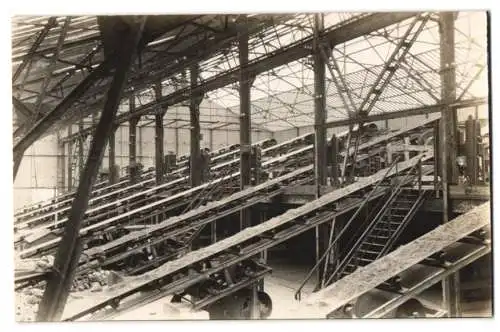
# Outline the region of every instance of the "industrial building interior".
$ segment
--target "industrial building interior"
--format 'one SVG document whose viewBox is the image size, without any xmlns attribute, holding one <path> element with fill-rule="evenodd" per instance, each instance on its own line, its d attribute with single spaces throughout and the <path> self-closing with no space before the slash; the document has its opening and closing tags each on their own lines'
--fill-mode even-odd
<svg viewBox="0 0 500 332">
<path fill-rule="evenodd" d="M 445 12 L 401 12 L 112 16 L 12 16 L 12 66 L 15 288 L 16 321 L 186 320 L 482 317 L 492 317 L 491 180 L 488 75 L 488 12 L 475 11 Z"/>
</svg>

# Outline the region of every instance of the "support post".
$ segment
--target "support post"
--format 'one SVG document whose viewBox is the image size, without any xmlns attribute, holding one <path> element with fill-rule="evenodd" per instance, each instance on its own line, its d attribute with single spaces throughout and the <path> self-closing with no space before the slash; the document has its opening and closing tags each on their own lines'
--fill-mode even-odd
<svg viewBox="0 0 500 332">
<path fill-rule="evenodd" d="M 209 129 L 209 145 L 210 151 L 213 151 L 213 133 L 214 129 Z"/>
<path fill-rule="evenodd" d="M 73 170 L 72 166 L 73 162 L 73 150 L 72 152 L 73 143 L 72 141 L 68 141 L 68 148 L 67 177 L 67 190 L 70 191 L 73 189 Z M 72 135 L 72 125 L 68 126 L 68 136 Z"/>
<path fill-rule="evenodd" d="M 248 35 L 247 31 L 242 31 L 239 36 L 239 58 L 241 67 L 239 81 L 240 113 L 240 190 L 251 185 L 251 100 L 251 87 L 253 83 L 253 79 L 246 68 L 248 61 Z M 251 211 L 248 209 L 242 209 L 240 213 L 240 230 L 251 226 Z"/>
<path fill-rule="evenodd" d="M 476 185 L 478 178 L 478 161 L 477 157 L 478 153 L 478 142 L 477 138 L 479 135 L 477 125 L 476 126 L 477 121 L 473 119 L 471 114 L 465 122 L 465 145 L 467 164 L 467 174 L 469 177 L 472 185 Z"/>
<path fill-rule="evenodd" d="M 321 53 L 320 37 L 324 29 L 324 19 L 323 14 L 315 14 L 314 21 L 313 56 L 314 62 L 314 95 L 315 123 L 314 127 L 315 131 L 315 154 L 314 163 L 317 198 L 321 195 L 321 188 L 325 186 L 327 181 L 327 165 L 326 154 L 327 150 L 326 137 L 326 111 L 325 78 L 325 60 Z M 328 244 L 329 224 L 325 223 L 316 227 L 316 261 L 322 256 Z M 317 269 L 317 285 L 321 285 L 322 273 L 324 267 L 323 264 Z"/>
<path fill-rule="evenodd" d="M 137 125 L 140 120 L 140 117 L 132 117 L 129 122 L 129 174 L 131 182 L 136 182 L 137 178 L 137 139 L 136 141 L 137 133 Z M 135 96 L 133 95 L 129 97 L 129 107 L 131 113 L 135 110 Z"/>
<path fill-rule="evenodd" d="M 162 110 L 155 114 L 155 165 L 156 179 L 156 183 L 159 184 L 163 182 L 164 174 L 163 170 L 164 168 L 164 131 L 163 120 L 165 113 L 166 115 L 166 110 Z"/>
<path fill-rule="evenodd" d="M 78 144 L 78 172 L 79 180 L 80 182 L 80 177 L 83 170 L 84 164 L 84 146 L 85 144 L 83 135 L 79 135 Z M 80 119 L 78 126 L 79 133 L 82 133 L 84 130 L 84 126 L 83 119 Z"/>
<path fill-rule="evenodd" d="M 440 121 L 442 120 L 437 120 L 434 125 L 433 132 L 434 140 L 434 147 L 433 145 L 434 151 L 434 186 L 437 200 L 440 196 L 439 183 L 439 178 L 441 175 L 441 158 L 442 154 L 440 140 L 440 135 L 441 137 L 440 130 L 441 126 Z"/>
<path fill-rule="evenodd" d="M 326 171 L 327 167 L 326 158 L 326 109 L 325 86 L 325 61 L 321 55 L 320 36 L 324 27 L 323 17 L 322 14 L 315 14 L 315 22 L 313 50 L 314 54 L 314 91 L 315 97 L 314 101 L 315 113 L 315 176 L 319 193 L 319 187 L 326 185 Z"/>
<path fill-rule="evenodd" d="M 251 284 L 250 310 L 250 319 L 260 319 L 260 307 L 258 297 L 258 287 L 259 283 L 258 282 Z"/>
<path fill-rule="evenodd" d="M 109 180 L 110 184 L 113 184 L 117 182 L 119 177 L 117 173 L 117 170 L 115 156 L 116 155 L 115 150 L 116 152 L 115 145 L 115 135 L 116 131 L 118 128 L 118 126 L 113 124 L 112 127 L 111 131 L 109 135 L 108 153 L 109 175 Z"/>
<path fill-rule="evenodd" d="M 37 321 L 59 321 L 62 314 L 76 267 L 80 257 L 79 247 L 80 243 L 79 233 L 81 228 L 81 223 L 85 214 L 93 185 L 96 179 L 99 165 L 102 159 L 107 141 L 113 129 L 113 123 L 115 119 L 123 89 L 126 83 L 127 74 L 136 54 L 137 45 L 142 35 L 145 19 L 141 19 L 139 28 L 136 23 L 128 30 L 122 33 L 122 47 L 113 55 L 116 63 L 116 69 L 112 79 L 101 118 L 98 125 L 78 187 L 68 215 L 68 220 L 65 224 L 64 231 L 55 258 L 52 276 L 48 279 L 46 288 L 37 315 Z"/>
<path fill-rule="evenodd" d="M 331 153 L 331 162 L 330 160 L 331 168 L 331 182 L 333 187 L 338 188 L 339 186 L 338 169 L 339 171 L 338 156 L 338 152 L 339 150 L 338 145 L 338 141 L 336 135 L 334 134 L 331 139 L 331 145 L 330 149 Z"/>
<path fill-rule="evenodd" d="M 450 183 L 457 183 L 458 177 L 458 171 L 456 163 L 457 151 L 457 120 L 456 109 L 446 105 L 442 110 L 441 122 L 441 170 L 443 194 L 443 223 L 449 222 L 449 192 L 448 187 Z M 454 39 L 455 25 L 454 27 L 455 16 L 455 12 L 443 12 L 439 14 L 440 49 L 441 65 L 441 96 L 443 103 L 448 104 L 455 102 L 456 96 L 455 55 L 455 44 Z M 461 317 L 460 300 L 460 283 L 458 272 L 443 280 L 443 301 L 448 313 L 448 317 Z"/>
<path fill-rule="evenodd" d="M 65 190 L 65 156 L 65 146 L 64 142 L 61 138 L 61 133 L 59 130 L 57 133 L 57 144 L 58 148 L 57 157 L 57 177 L 56 194 L 58 195 L 64 192 Z"/>
<path fill-rule="evenodd" d="M 410 159 L 410 154 L 409 150 L 405 149 L 404 154 L 404 160 L 406 161 Z M 408 146 L 410 145 L 410 137 L 405 137 L 404 140 L 404 144 Z"/>
<path fill-rule="evenodd" d="M 167 111 L 167 109 L 161 106 L 156 109 L 155 118 L 155 165 L 156 183 L 159 184 L 163 182 L 164 176 L 164 130 L 163 119 Z M 161 82 L 154 85 L 155 96 L 157 100 L 161 99 L 162 95 L 162 91 Z"/>
<path fill-rule="evenodd" d="M 211 244 L 217 242 L 217 227 L 216 220 L 210 224 L 211 226 Z"/>
<path fill-rule="evenodd" d="M 195 187 L 201 184 L 201 169 L 200 165 L 201 161 L 200 140 L 200 121 L 199 117 L 200 109 L 199 107 L 203 98 L 203 96 L 198 95 L 193 92 L 198 84 L 199 70 L 198 64 L 195 64 L 190 67 L 190 85 L 191 89 L 190 104 L 190 174 L 191 186 Z"/>
</svg>

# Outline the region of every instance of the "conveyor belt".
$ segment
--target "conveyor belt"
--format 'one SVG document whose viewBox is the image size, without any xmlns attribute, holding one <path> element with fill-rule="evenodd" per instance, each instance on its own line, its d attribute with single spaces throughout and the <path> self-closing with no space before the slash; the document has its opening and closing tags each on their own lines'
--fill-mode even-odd
<svg viewBox="0 0 500 332">
<path fill-rule="evenodd" d="M 179 182 L 176 180 L 157 186 L 148 189 L 147 186 L 155 184 L 154 171 L 150 177 L 146 171 L 138 182 L 130 184 L 129 180 L 125 180 L 120 182 L 123 186 L 110 185 L 105 188 L 112 189 L 100 195 L 94 195 L 89 201 L 89 207 L 94 207 L 94 205 L 103 201 L 108 201 L 116 199 L 125 194 L 140 195 L 141 188 L 150 191 L 163 190 L 172 185 L 172 182 Z M 41 210 L 50 210 L 49 212 L 36 214 L 32 211 L 15 217 L 20 220 L 15 226 L 19 229 L 41 221 L 49 222 L 58 219 L 63 219 L 70 208 L 69 204 L 73 198 L 71 198 L 55 203 L 51 206 L 46 206 Z M 215 157 L 211 163 L 214 171 L 220 170 L 229 165 L 233 166 L 238 162 L 239 148 Z M 187 177 L 188 169 L 187 165 L 176 169 L 166 174 L 170 177 L 183 179 L 185 185 L 188 185 Z M 273 151 L 272 146 L 266 149 L 266 155 L 272 155 Z M 271 140 L 266 140 L 260 142 L 254 143 L 253 146 L 259 146 Z M 34 216 L 28 218 L 29 214 Z"/>
<path fill-rule="evenodd" d="M 62 204 L 64 200 L 66 202 L 71 201 L 74 194 L 74 192 L 69 192 L 60 195 L 54 198 L 32 204 L 16 211 L 15 217 L 20 217 L 33 214 L 40 210 L 45 209 L 54 204 Z M 93 192 L 95 194 L 99 191 L 117 187 L 117 186 L 125 184 L 129 182 L 128 177 L 124 177 L 114 184 L 109 184 L 108 181 L 100 181 L 95 184 Z M 220 155 L 232 152 L 238 147 L 235 144 L 212 151 L 209 153 L 212 158 L 216 158 Z M 177 157 L 177 165 L 181 166 L 185 166 L 189 159 L 189 153 L 181 156 Z M 143 179 L 153 177 L 155 173 L 153 166 L 151 168 L 139 175 Z M 265 146 L 272 145 L 276 141 L 273 139 L 266 139 L 253 144 Z"/>
<path fill-rule="evenodd" d="M 83 227 L 80 232 L 80 235 L 84 236 L 90 232 L 94 232 L 98 230 L 106 228 L 112 225 L 115 225 L 126 222 L 135 215 L 151 210 L 156 212 L 160 206 L 166 206 L 167 208 L 171 208 L 174 202 L 179 201 L 185 204 L 189 196 L 193 195 L 207 187 L 218 183 L 235 179 L 239 176 L 239 172 L 232 174 L 201 185 L 165 198 L 161 199 L 142 207 L 129 211 L 108 219 Z M 39 253 L 43 250 L 46 250 L 55 247 L 61 238 L 57 238 L 40 244 L 24 250 L 20 252 L 20 258 L 30 257 Z M 287 155 L 276 158 L 263 163 L 263 168 L 275 166 L 276 164 L 280 165 L 284 164 L 288 161 L 294 163 L 296 162 L 296 158 L 309 150 L 299 149 Z M 60 225 L 63 221 L 59 221 L 54 225 Z"/>
<path fill-rule="evenodd" d="M 88 307 L 84 300 L 70 307 L 79 308 L 77 312 L 64 311 L 64 319 L 78 319 L 105 307 L 109 304 L 113 304 L 141 291 L 144 286 L 150 286 L 156 284 L 161 288 L 165 295 L 185 289 L 204 280 L 210 275 L 255 255 L 262 251 L 300 234 L 320 224 L 330 220 L 337 215 L 342 214 L 354 208 L 361 203 L 361 200 L 354 200 L 350 195 L 372 186 L 385 177 L 387 170 L 382 170 L 371 176 L 365 178 L 361 178 L 355 183 L 327 194 L 316 200 L 271 219 L 259 225 L 248 228 L 230 237 L 202 249 L 188 253 L 179 259 L 171 261 L 156 269 L 137 277 L 128 279 L 126 283 L 117 284 L 104 294 L 104 298 L 97 303 Z M 421 160 L 425 161 L 432 158 L 432 153 L 420 155 L 399 164 L 387 174 L 393 176 L 411 168 Z M 208 269 L 188 274 L 189 269 L 213 258 L 217 258 L 220 263 Z M 145 304 L 135 299 L 132 307 Z M 383 194 L 386 190 L 380 189 L 380 194 L 372 195 L 373 199 Z M 130 307 L 124 302 L 122 310 Z M 340 204 L 342 200 L 348 200 L 344 205 Z M 340 205 L 335 207 L 335 203 Z"/>
<path fill-rule="evenodd" d="M 168 197 L 131 211 L 106 219 L 83 228 L 81 232 L 82 235 L 90 231 L 101 229 L 120 222 L 124 218 L 130 217 L 136 214 L 145 212 L 148 209 L 152 209 L 164 204 L 172 203 L 172 201 L 179 200 L 183 198 L 187 198 L 187 195 L 201 190 L 210 184 L 205 184 L 198 187 Z M 394 132 L 374 138 L 367 142 L 359 146 L 358 161 L 362 160 L 372 155 L 385 147 L 385 143 L 392 140 L 397 139 L 410 134 L 412 130 L 416 129 L 421 130 L 421 126 L 436 120 L 432 119 L 417 126 L 412 126 L 398 130 Z M 285 165 L 287 161 L 297 164 L 295 159 L 301 156 L 306 156 L 313 152 L 313 146 L 311 145 L 296 150 L 291 153 L 264 162 L 262 166 L 266 168 Z M 32 247 L 25 250 L 20 254 L 22 258 L 31 256 L 37 254 L 42 250 L 50 249 L 58 243 L 59 239 L 55 239 Z M 212 183 L 238 176 L 238 172 L 228 177 L 210 182 Z M 228 164 L 232 163 L 237 164 L 237 159 L 218 166 L 223 169 Z M 61 225 L 64 220 L 51 224 L 50 227 Z M 310 161 L 310 157 L 304 160 Z"/>
<path fill-rule="evenodd" d="M 127 196 L 106 204 L 89 209 L 86 213 L 87 216 L 92 216 L 97 214 L 104 209 L 110 208 L 112 214 L 117 214 L 116 208 L 119 204 L 124 205 L 131 201 L 134 205 L 127 208 L 132 209 L 136 206 L 146 205 L 150 202 L 144 200 L 161 190 L 167 190 L 175 186 L 176 191 L 169 194 L 174 194 L 182 191 L 182 185 L 188 185 L 188 177 L 184 177 L 179 179 Z M 298 148 L 298 149 L 276 158 L 269 159 L 262 164 L 264 169 L 271 167 L 286 166 L 286 162 L 291 160 L 291 158 L 298 158 L 314 151 L 312 145 L 301 147 L 304 143 L 309 142 L 310 134 L 299 137 L 265 149 L 264 156 L 272 156 L 280 153 L 281 149 L 289 149 Z M 33 222 L 45 216 L 43 216 L 16 225 L 19 233 L 16 237 L 17 241 L 21 240 L 25 235 L 37 232 L 40 228 L 29 227 L 28 231 L 24 233 L 18 229 L 27 228 Z M 239 163 L 239 159 L 234 159 L 215 166 L 212 170 L 217 171 L 225 170 L 229 167 L 237 168 Z M 63 218 L 47 223 L 44 227 L 48 227 L 55 228 L 62 225 L 68 218 Z M 94 199 L 110 198 L 109 195 L 117 193 L 112 192 Z M 139 183 L 131 187 L 143 187 L 145 183 Z M 58 210 L 61 212 L 67 210 L 68 208 Z M 102 212 L 99 219 L 103 219 Z"/>
<path fill-rule="evenodd" d="M 175 237 L 234 213 L 244 208 L 266 201 L 282 193 L 287 186 L 309 182 L 313 179 L 313 166 L 307 166 L 272 180 L 267 181 L 257 186 L 245 189 L 219 201 L 212 202 L 206 205 L 188 212 L 178 217 L 172 217 L 156 225 L 151 226 L 146 229 L 129 234 L 98 247 L 91 248 L 85 252 L 85 266 L 91 267 L 98 266 L 105 266 L 113 262 L 123 259 L 140 251 L 145 248 Z M 96 258 L 106 257 L 106 259 L 98 262 Z M 113 251 L 119 252 L 113 255 Z"/>
<path fill-rule="evenodd" d="M 110 200 L 115 197 L 115 200 L 95 207 L 91 207 L 86 213 L 86 217 L 99 214 L 99 211 L 109 208 L 113 210 L 119 205 L 128 205 L 128 209 L 133 209 L 138 206 L 145 205 L 154 201 L 157 194 L 166 191 L 170 191 L 168 195 L 172 195 L 187 189 L 189 186 L 189 177 L 185 176 L 175 180 L 137 192 L 127 196 L 116 199 L 116 196 L 131 188 L 144 188 L 148 181 L 138 183 L 116 191 L 107 193 L 101 196 L 91 199 L 91 202 L 102 201 L 105 199 Z M 47 215 L 43 215 L 15 225 L 19 233 L 18 241 L 23 234 L 19 231 L 25 228 L 29 228 L 27 234 L 34 232 L 33 224 L 40 220 L 47 218 Z M 236 171 L 239 164 L 239 159 L 235 159 L 216 165 L 211 170 L 215 172 L 227 172 L 231 166 Z M 263 163 L 263 167 L 267 166 L 271 167 L 286 160 L 290 156 L 299 156 L 301 152 L 307 152 L 311 149 L 303 150 L 299 149 L 298 153 L 292 152 L 280 158 L 271 159 Z M 68 218 L 60 218 L 56 220 L 45 221 L 45 227 L 55 227 L 66 221 Z M 50 213 L 48 216 L 55 216 L 55 213 L 66 212 L 70 207 L 66 207 Z M 266 152 L 268 156 L 276 155 L 270 146 Z M 294 147 L 301 145 L 297 142 L 302 142 L 302 138 L 294 139 Z M 114 210 L 110 213 L 117 213 Z"/>
<path fill-rule="evenodd" d="M 389 254 L 341 279 L 335 283 L 309 296 L 293 314 L 298 318 L 326 318 L 329 314 L 376 287 L 392 277 L 396 276 L 406 270 L 415 266 L 428 257 L 454 244 L 470 234 L 490 224 L 490 203 L 488 202 L 472 210 L 437 228 L 404 246 L 397 249 Z M 478 258 L 490 251 L 489 245 L 477 247 L 462 257 L 456 259 L 457 263 L 461 259 L 466 260 L 472 257 Z M 388 305 L 385 309 L 369 314 L 369 316 L 377 317 L 390 309 Z M 440 277 L 445 276 L 444 271 L 439 271 Z M 432 275 L 428 277 L 438 278 Z"/>
<path fill-rule="evenodd" d="M 66 213 L 69 209 L 69 204 L 72 199 L 71 197 L 65 200 L 57 199 L 53 206 L 45 206 L 41 211 L 50 211 L 47 213 L 43 213 L 35 215 L 35 211 L 31 211 L 15 216 L 23 221 L 17 223 L 16 228 L 20 229 L 41 220 L 45 222 L 64 219 Z M 93 205 L 106 200 L 108 201 L 113 200 L 128 193 L 134 195 L 134 191 L 139 191 L 143 188 L 150 191 L 150 188 L 144 188 L 147 186 L 154 183 L 154 178 L 149 178 L 134 184 L 129 184 L 128 180 L 119 182 L 127 186 L 123 186 L 116 184 L 105 187 L 112 190 L 107 190 L 100 195 L 94 195 L 89 202 L 89 207 L 93 209 Z M 255 146 L 268 146 L 262 150 L 262 156 L 263 160 L 285 153 L 289 153 L 291 149 L 303 146 L 312 143 L 313 133 L 309 133 L 272 146 L 271 143 L 272 139 L 262 141 L 252 144 Z M 234 150 L 222 153 L 214 157 L 213 163 L 222 162 L 239 155 L 239 149 Z M 213 167 L 213 172 L 230 165 L 235 167 L 238 162 L 237 158 Z M 187 167 L 181 167 L 169 173 L 170 176 L 181 177 L 187 171 Z M 431 119 L 417 126 L 404 128 L 400 131 L 406 132 L 426 124 L 436 119 Z M 340 138 L 347 135 L 347 132 L 336 135 Z M 159 190 L 163 187 L 152 187 Z M 28 215 L 33 215 L 33 217 L 27 218 Z M 142 174 L 144 177 L 148 172 Z"/>
</svg>

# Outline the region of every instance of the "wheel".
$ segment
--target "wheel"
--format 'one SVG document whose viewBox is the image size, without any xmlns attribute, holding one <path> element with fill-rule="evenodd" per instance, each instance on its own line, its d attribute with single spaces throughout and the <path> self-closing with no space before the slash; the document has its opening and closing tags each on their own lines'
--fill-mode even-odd
<svg viewBox="0 0 500 332">
<path fill-rule="evenodd" d="M 399 318 L 424 318 L 426 313 L 426 309 L 425 308 L 420 301 L 419 301 L 415 299 L 411 299 L 399 306 L 396 312 L 396 317 Z"/>
<path fill-rule="evenodd" d="M 266 319 L 271 315 L 273 307 L 271 297 L 266 293 L 262 291 L 259 291 L 257 295 L 258 296 L 260 313 L 260 319 Z"/>
</svg>

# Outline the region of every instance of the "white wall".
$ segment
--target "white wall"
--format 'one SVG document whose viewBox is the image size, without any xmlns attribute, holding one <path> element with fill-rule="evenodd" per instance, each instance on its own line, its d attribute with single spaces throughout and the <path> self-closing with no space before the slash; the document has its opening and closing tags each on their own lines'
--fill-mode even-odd
<svg viewBox="0 0 500 332">
<path fill-rule="evenodd" d="M 50 135 L 36 142 L 26 151 L 22 160 L 13 186 L 14 208 L 16 209 L 20 208 L 24 205 L 52 198 L 56 194 L 57 172 L 57 137 L 54 135 Z"/>
</svg>

